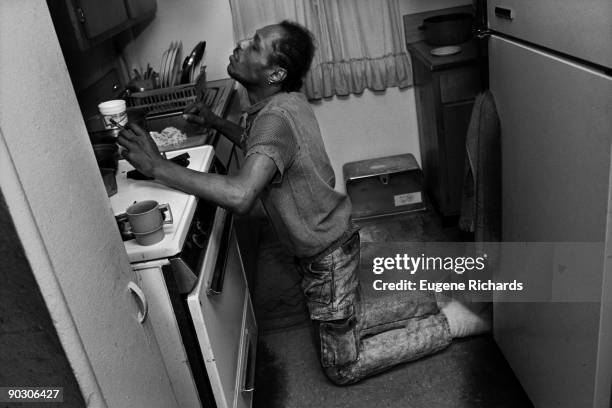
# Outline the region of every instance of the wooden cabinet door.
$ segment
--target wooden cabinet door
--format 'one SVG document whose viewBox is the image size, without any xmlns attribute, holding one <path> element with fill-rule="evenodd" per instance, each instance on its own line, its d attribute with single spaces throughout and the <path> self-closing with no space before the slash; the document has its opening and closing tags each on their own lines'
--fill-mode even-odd
<svg viewBox="0 0 612 408">
<path fill-rule="evenodd" d="M 87 38 L 92 39 L 114 29 L 120 26 L 128 21 L 128 16 L 124 2 L 124 0 L 107 0 L 103 1 L 95 0 L 80 0 L 78 6 L 83 14 L 77 12 L 79 18 L 83 25 Z"/>
<path fill-rule="evenodd" d="M 127 10 L 128 15 L 130 19 L 136 19 L 145 15 L 152 12 L 156 11 L 157 7 L 156 0 L 125 0 L 125 6 Z"/>
</svg>

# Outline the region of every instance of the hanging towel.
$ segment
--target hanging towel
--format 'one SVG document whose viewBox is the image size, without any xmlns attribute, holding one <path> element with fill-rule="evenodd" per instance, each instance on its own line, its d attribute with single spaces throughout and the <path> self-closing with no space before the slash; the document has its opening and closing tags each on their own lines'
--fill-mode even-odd
<svg viewBox="0 0 612 408">
<path fill-rule="evenodd" d="M 459 223 L 460 228 L 466 231 L 474 232 L 476 242 L 498 242 L 501 237 L 501 158 L 500 123 L 493 97 L 488 89 L 476 97 L 466 137 L 466 150 L 467 158 L 466 162 L 461 213 Z"/>
</svg>

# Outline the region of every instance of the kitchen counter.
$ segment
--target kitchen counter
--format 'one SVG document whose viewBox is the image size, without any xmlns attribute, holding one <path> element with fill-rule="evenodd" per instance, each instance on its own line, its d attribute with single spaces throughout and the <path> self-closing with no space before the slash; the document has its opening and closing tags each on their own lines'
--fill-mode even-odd
<svg viewBox="0 0 612 408">
<path fill-rule="evenodd" d="M 117 175 L 117 194 L 110 197 L 115 216 L 124 213 L 128 207 L 136 201 L 151 199 L 157 201 L 161 204 L 169 203 L 174 220 L 173 224 L 167 224 L 163 227 L 166 234 L 165 238 L 159 243 L 149 246 L 138 245 L 133 239 L 124 242 L 130 262 L 141 262 L 149 260 L 171 257 L 179 253 L 182 247 L 198 201 L 196 197 L 168 187 L 155 181 L 126 179 L 126 173 L 134 168 L 126 160 L 120 160 Z M 160 150 L 167 153 L 169 159 L 185 152 L 190 154 L 190 164 L 187 168 L 198 171 L 206 171 L 210 168 L 216 153 L 217 147 L 220 143 L 220 134 L 213 130 L 192 127 L 187 130 L 187 140 L 177 145 Z M 232 78 L 207 82 L 207 89 L 214 89 L 215 94 L 211 107 L 212 112 L 222 117 L 226 117 L 234 92 L 235 82 Z M 184 130 L 186 123 L 182 118 L 180 112 L 147 120 L 147 126 L 149 130 L 161 131 L 164 127 L 175 126 Z M 225 146 L 220 146 L 223 152 Z"/>
<path fill-rule="evenodd" d="M 136 200 L 152 199 L 170 205 L 174 221 L 172 225 L 164 225 L 165 238 L 152 246 L 140 246 L 133 240 L 123 241 L 135 275 L 135 282 L 141 290 L 142 318 L 150 320 L 176 399 L 181 407 L 250 407 L 254 394 L 241 391 L 253 381 L 253 370 L 256 356 L 257 328 L 232 216 L 224 209 L 190 194 L 169 188 L 152 180 L 148 181 L 127 179 L 126 174 L 133 166 L 121 159 L 117 177 L 118 193 L 110 198 L 115 215 L 122 213 Z M 212 145 L 205 145 L 167 153 L 168 159 L 186 152 L 190 154 L 189 169 L 200 172 L 210 169 L 215 153 Z"/>
<path fill-rule="evenodd" d="M 407 44 L 407 48 L 411 55 L 415 57 L 431 71 L 452 68 L 457 66 L 469 64 L 475 62 L 479 57 L 478 45 L 476 40 L 471 40 L 457 45 L 461 46 L 461 50 L 458 54 L 443 56 L 436 56 L 431 54 L 431 50 L 438 47 L 427 44 L 425 41 L 420 41 Z"/>
<path fill-rule="evenodd" d="M 117 175 L 117 194 L 109 198 L 115 215 L 123 214 L 128 207 L 136 201 L 149 200 L 154 200 L 161 204 L 169 203 L 174 220 L 173 224 L 164 224 L 165 236 L 163 240 L 151 246 L 140 246 L 133 239 L 124 242 L 130 262 L 140 262 L 155 259 L 170 257 L 179 253 L 183 245 L 198 199 L 192 195 L 173 189 L 155 181 L 127 179 L 126 173 L 134 168 L 125 160 L 120 160 Z M 187 168 L 198 171 L 206 171 L 210 168 L 214 155 L 214 149 L 210 144 L 193 148 L 180 150 L 168 153 L 168 159 L 188 151 L 190 163 Z"/>
</svg>

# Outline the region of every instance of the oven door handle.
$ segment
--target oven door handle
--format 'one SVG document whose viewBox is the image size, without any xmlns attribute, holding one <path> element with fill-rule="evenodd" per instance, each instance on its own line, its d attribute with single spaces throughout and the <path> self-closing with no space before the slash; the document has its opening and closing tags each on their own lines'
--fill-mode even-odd
<svg viewBox="0 0 612 408">
<path fill-rule="evenodd" d="M 232 234 L 233 222 L 233 215 L 228 212 L 221 239 L 221 241 L 218 255 L 216 261 L 213 275 L 211 279 L 209 287 L 207 290 L 207 295 L 211 296 L 218 295 L 222 293 L 225 274 Z"/>
<path fill-rule="evenodd" d="M 250 328 L 245 329 L 245 334 L 243 356 L 242 392 L 246 393 L 255 392 L 255 366 L 257 337 L 256 333 L 252 334 Z"/>
</svg>

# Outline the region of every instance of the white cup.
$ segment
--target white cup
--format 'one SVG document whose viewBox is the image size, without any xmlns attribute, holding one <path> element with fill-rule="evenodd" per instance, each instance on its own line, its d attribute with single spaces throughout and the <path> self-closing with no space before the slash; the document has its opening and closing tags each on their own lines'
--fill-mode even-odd
<svg viewBox="0 0 612 408">
<path fill-rule="evenodd" d="M 112 100 L 103 102 L 98 105 L 98 109 L 103 116 L 104 124 L 107 129 L 111 129 L 116 127 L 111 123 L 111 119 L 123 126 L 128 123 L 128 118 L 126 110 L 126 104 L 125 100 Z"/>
</svg>

